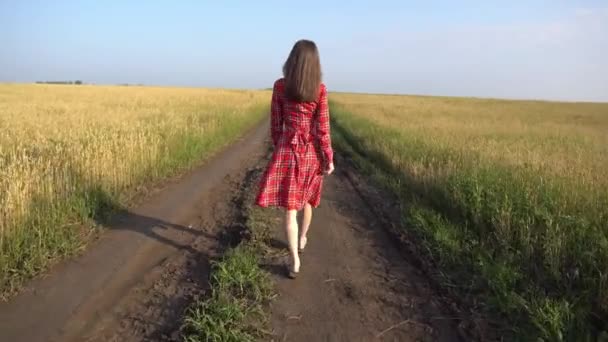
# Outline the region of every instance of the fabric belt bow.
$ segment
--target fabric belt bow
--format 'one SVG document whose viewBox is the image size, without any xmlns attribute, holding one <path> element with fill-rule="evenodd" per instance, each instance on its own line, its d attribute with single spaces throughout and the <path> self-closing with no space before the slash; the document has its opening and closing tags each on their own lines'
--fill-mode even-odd
<svg viewBox="0 0 608 342">
<path fill-rule="evenodd" d="M 302 154 L 305 153 L 309 145 L 312 141 L 311 136 L 309 133 L 294 132 L 290 138 L 289 142 L 292 147 L 294 151 L 296 164 L 296 178 L 297 182 L 301 184 L 303 181 L 300 176 L 300 168 L 303 166 L 301 158 L 303 157 Z"/>
<path fill-rule="evenodd" d="M 290 144 L 299 147 L 305 147 L 311 140 L 310 134 L 300 133 L 301 132 L 296 132 L 294 133 L 293 133 L 291 138 L 290 140 Z"/>
</svg>

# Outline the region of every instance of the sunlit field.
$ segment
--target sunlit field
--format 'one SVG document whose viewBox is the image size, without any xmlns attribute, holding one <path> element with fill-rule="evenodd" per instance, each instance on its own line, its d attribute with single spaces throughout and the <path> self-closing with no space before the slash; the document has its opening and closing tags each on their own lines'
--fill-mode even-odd
<svg viewBox="0 0 608 342">
<path fill-rule="evenodd" d="M 203 161 L 220 148 L 228 144 L 267 114 L 270 92 L 143 87 L 43 85 L 0 85 L 0 294 L 9 295 L 27 278 L 37 273 L 59 258 L 72 254 L 84 245 L 93 231 L 91 224 L 105 217 L 114 207 L 127 205 L 148 186 L 166 177 L 175 175 Z"/>
<path fill-rule="evenodd" d="M 583 340 L 608 328 L 608 171 L 608 104 L 551 102 L 404 96 L 333 94 L 331 98 L 336 144 L 351 152 L 357 162 L 379 182 L 397 194 L 402 202 L 403 227 L 418 237 L 420 249 L 439 265 L 439 281 L 482 310 L 494 313 L 504 334 L 530 340 L 541 337 L 547 340 Z"/>
</svg>

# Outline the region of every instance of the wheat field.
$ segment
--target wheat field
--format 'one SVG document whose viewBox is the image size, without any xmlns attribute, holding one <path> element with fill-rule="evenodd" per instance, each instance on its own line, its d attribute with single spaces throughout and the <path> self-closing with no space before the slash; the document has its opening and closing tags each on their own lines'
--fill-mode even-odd
<svg viewBox="0 0 608 342">
<path fill-rule="evenodd" d="M 269 93 L 265 91 L 218 90 L 210 89 L 109 86 L 25 85 L 3 84 L 0 88 L 0 291 L 9 295 L 26 279 L 42 270 L 55 260 L 75 252 L 85 244 L 92 231 L 88 222 L 105 215 L 115 206 L 129 205 L 132 198 L 147 186 L 199 163 L 223 146 L 234 140 L 242 131 L 258 122 L 266 112 Z"/>
<path fill-rule="evenodd" d="M 334 128 L 338 132 L 337 143 L 355 155 L 360 164 L 379 182 L 401 198 L 404 227 L 420 237 L 420 251 L 429 255 L 440 267 L 440 281 L 474 303 L 482 303 L 480 310 L 488 310 L 509 318 L 502 328 L 524 340 L 580 340 L 597 336 L 608 326 L 594 323 L 608 317 L 608 133 L 608 103 L 567 103 L 442 97 L 335 94 L 331 97 Z"/>
</svg>

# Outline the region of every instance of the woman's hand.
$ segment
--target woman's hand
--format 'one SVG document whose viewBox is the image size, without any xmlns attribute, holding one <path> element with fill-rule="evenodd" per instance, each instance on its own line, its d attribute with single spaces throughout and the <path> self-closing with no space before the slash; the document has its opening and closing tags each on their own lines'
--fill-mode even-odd
<svg viewBox="0 0 608 342">
<path fill-rule="evenodd" d="M 329 163 L 325 171 L 326 176 L 327 175 L 331 175 L 332 174 L 334 170 L 334 166 L 333 162 L 331 163 Z"/>
</svg>

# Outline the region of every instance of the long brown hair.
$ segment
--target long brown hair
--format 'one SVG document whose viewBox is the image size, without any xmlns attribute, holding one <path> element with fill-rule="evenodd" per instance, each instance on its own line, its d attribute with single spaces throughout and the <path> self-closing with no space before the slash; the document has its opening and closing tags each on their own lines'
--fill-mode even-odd
<svg viewBox="0 0 608 342">
<path fill-rule="evenodd" d="M 299 40 L 294 45 L 283 67 L 283 74 L 285 81 L 285 94 L 288 99 L 301 102 L 309 102 L 316 101 L 319 93 L 319 89 L 321 82 L 321 69 L 319 53 L 316 45 L 313 41 L 307 40 Z"/>
</svg>

